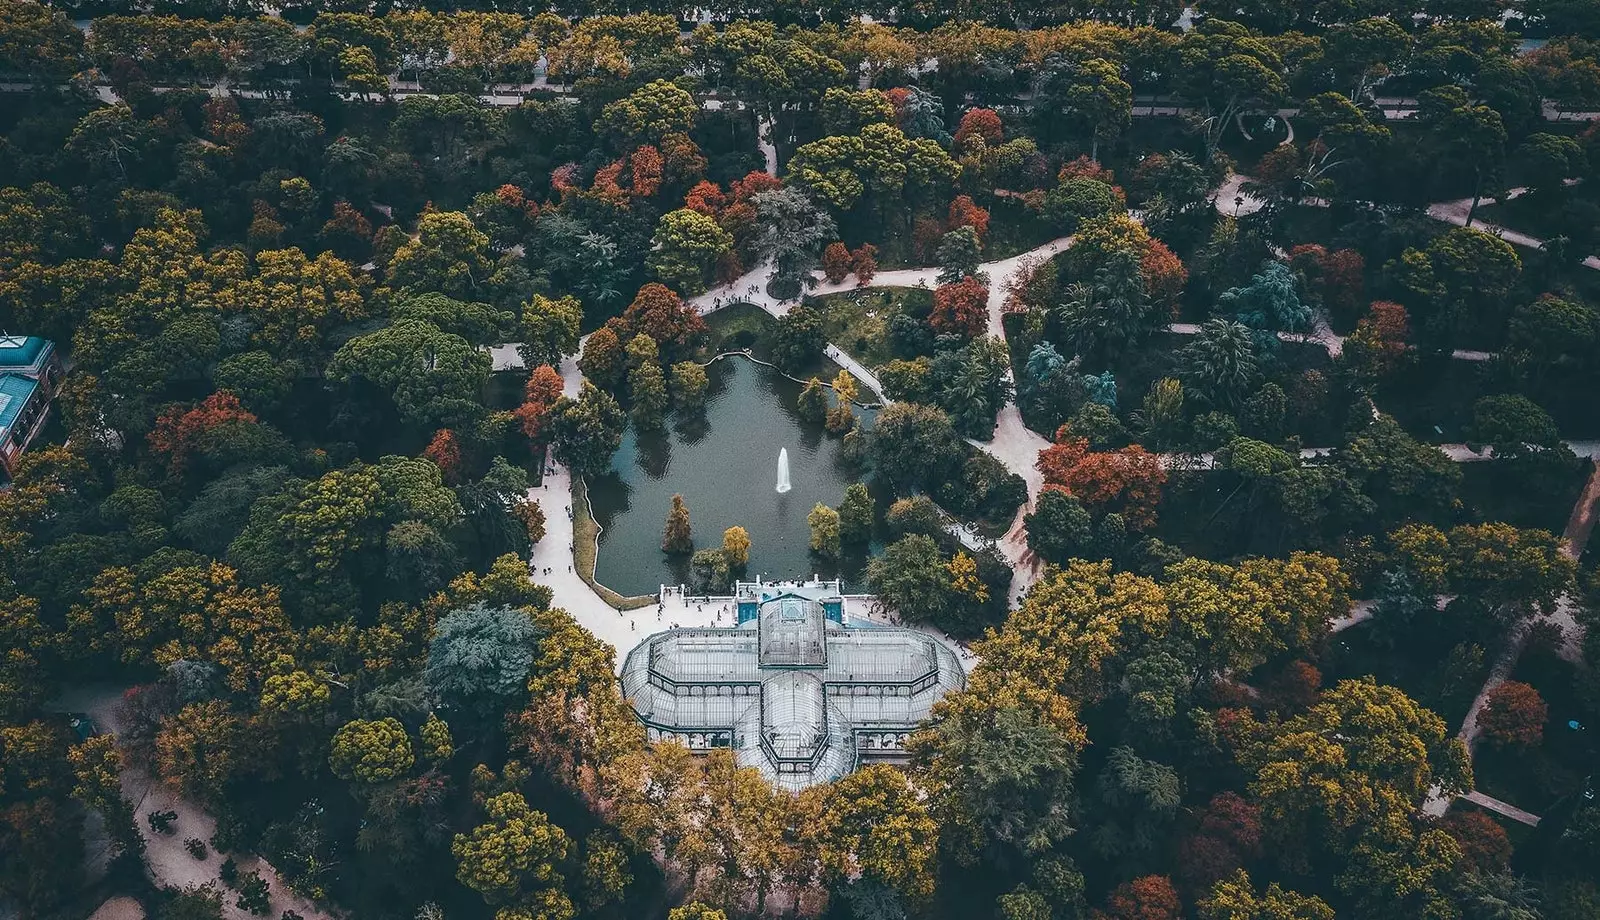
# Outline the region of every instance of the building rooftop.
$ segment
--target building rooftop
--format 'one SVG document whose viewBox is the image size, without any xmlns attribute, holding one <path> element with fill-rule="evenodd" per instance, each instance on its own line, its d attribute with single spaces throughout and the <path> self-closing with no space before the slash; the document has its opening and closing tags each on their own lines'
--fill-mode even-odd
<svg viewBox="0 0 1600 920">
<path fill-rule="evenodd" d="M 0 442 L 10 435 L 13 426 L 29 399 L 39 387 L 38 381 L 18 373 L 6 372 L 0 374 Z"/>
<path fill-rule="evenodd" d="M 31 376 L 37 376 L 54 350 L 54 344 L 48 340 L 33 336 L 0 335 L 0 372 L 12 371 Z"/>
<path fill-rule="evenodd" d="M 964 687 L 965 675 L 954 652 L 929 635 L 913 630 L 875 625 L 845 625 L 837 584 L 813 583 L 806 585 L 740 586 L 739 626 L 671 630 L 647 638 L 629 653 L 622 668 L 623 689 L 653 740 L 677 739 L 697 751 L 730 747 L 741 765 L 756 767 L 777 784 L 793 790 L 835 779 L 853 770 L 862 759 L 902 759 L 905 740 L 945 693 Z"/>
</svg>

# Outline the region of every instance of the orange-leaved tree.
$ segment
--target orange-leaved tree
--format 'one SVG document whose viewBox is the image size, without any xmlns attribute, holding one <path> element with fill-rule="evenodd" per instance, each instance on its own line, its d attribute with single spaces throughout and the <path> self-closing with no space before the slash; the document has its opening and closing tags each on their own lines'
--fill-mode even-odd
<svg viewBox="0 0 1600 920">
<path fill-rule="evenodd" d="M 1035 466 L 1043 475 L 1047 486 L 1064 489 L 1094 514 L 1121 513 L 1130 527 L 1144 530 L 1154 525 L 1162 488 L 1168 478 L 1158 456 L 1135 444 L 1115 451 L 1093 452 L 1087 439 L 1073 435 L 1067 425 L 1058 430 L 1055 443 L 1040 452 Z"/>
</svg>

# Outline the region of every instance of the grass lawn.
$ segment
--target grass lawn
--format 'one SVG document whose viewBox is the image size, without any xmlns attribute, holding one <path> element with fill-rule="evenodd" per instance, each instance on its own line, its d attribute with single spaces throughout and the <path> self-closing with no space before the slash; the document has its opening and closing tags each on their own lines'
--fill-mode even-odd
<svg viewBox="0 0 1600 920">
<path fill-rule="evenodd" d="M 1526 194 L 1502 203 L 1480 205 L 1473 219 L 1519 231 L 1541 239 L 1564 235 L 1574 239 L 1593 238 L 1593 210 L 1600 205 L 1600 191 L 1590 185 L 1581 185 L 1554 196 L 1541 196 L 1537 194 Z M 1591 255 L 1597 248 L 1590 244 L 1585 251 Z M 1574 248 L 1573 255 L 1585 254 Z"/>
<path fill-rule="evenodd" d="M 1028 210 L 1021 201 L 1013 198 L 996 198 L 988 205 L 991 215 L 982 255 L 983 261 L 996 261 L 1018 255 L 1040 246 L 1061 234 L 1036 214 Z"/>
<path fill-rule="evenodd" d="M 777 321 L 762 308 L 751 304 L 739 303 L 718 310 L 707 315 L 705 319 L 710 334 L 705 351 L 706 357 L 730 351 L 740 351 L 748 349 L 763 359 L 767 358 L 766 337 Z"/>
<path fill-rule="evenodd" d="M 895 315 L 909 309 L 922 313 L 932 307 L 932 291 L 912 288 L 895 288 L 873 289 L 868 288 L 811 298 L 807 302 L 825 313 L 824 329 L 828 340 L 869 368 L 876 368 L 896 357 L 890 350 L 887 334 L 889 320 Z"/>
</svg>

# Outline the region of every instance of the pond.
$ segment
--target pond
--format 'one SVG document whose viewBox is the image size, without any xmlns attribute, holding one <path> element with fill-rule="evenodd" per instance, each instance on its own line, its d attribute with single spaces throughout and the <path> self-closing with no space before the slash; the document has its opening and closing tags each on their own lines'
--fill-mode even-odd
<svg viewBox="0 0 1600 920">
<path fill-rule="evenodd" d="M 710 384 L 705 411 L 687 419 L 676 413 L 665 431 L 642 434 L 630 427 L 608 473 L 588 485 L 595 520 L 602 526 L 596 570 L 597 581 L 625 595 L 656 593 L 661 584 L 690 584 L 688 557 L 669 557 L 660 550 L 664 525 L 673 494 L 682 494 L 690 511 L 696 548 L 719 548 L 724 529 L 742 525 L 751 535 L 751 560 L 745 576 L 781 579 L 815 575 L 842 577 L 849 587 L 859 586 L 863 559 L 846 559 L 842 567 L 811 555 L 806 515 L 819 502 L 838 507 L 846 487 L 859 477 L 841 462 L 840 438 L 827 435 L 820 426 L 801 421 L 794 408 L 802 386 L 773 369 L 740 356 L 718 360 L 707 368 Z M 787 448 L 793 489 L 784 495 L 775 492 L 779 449 Z M 873 412 L 857 408 L 857 413 L 870 428 Z"/>
</svg>

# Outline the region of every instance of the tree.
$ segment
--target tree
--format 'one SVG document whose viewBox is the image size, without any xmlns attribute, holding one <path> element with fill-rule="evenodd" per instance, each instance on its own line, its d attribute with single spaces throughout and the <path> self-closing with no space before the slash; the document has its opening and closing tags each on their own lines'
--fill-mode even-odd
<svg viewBox="0 0 1600 920">
<path fill-rule="evenodd" d="M 700 108 L 690 93 L 668 81 L 657 79 L 635 90 L 625 97 L 605 106 L 595 126 L 598 131 L 614 138 L 621 149 L 629 149 L 644 144 L 659 144 L 667 134 L 690 134 Z"/>
<path fill-rule="evenodd" d="M 748 565 L 751 542 L 747 532 L 743 527 L 735 525 L 726 529 L 723 535 L 722 552 L 729 567 L 736 570 L 742 570 Z"/>
<path fill-rule="evenodd" d="M 1428 131 L 1431 143 L 1440 151 L 1442 161 L 1470 166 L 1474 179 L 1474 190 L 1465 225 L 1470 227 L 1487 181 L 1498 178 L 1504 164 L 1507 133 L 1500 113 L 1486 105 L 1471 103 L 1463 90 L 1454 86 L 1443 86 L 1420 94 L 1418 116 Z"/>
<path fill-rule="evenodd" d="M 1480 398 L 1474 403 L 1472 420 L 1465 433 L 1469 443 L 1493 446 L 1497 458 L 1514 459 L 1530 453 L 1562 447 L 1560 433 L 1553 419 L 1534 402 L 1522 395 L 1494 395 Z"/>
<path fill-rule="evenodd" d="M 445 482 L 452 485 L 458 482 L 462 471 L 462 455 L 459 442 L 454 432 L 447 428 L 438 430 L 423 451 L 423 457 L 438 466 Z"/>
<path fill-rule="evenodd" d="M 985 146 L 990 147 L 998 146 L 1004 140 L 1004 131 L 1002 121 L 996 112 L 991 109 L 974 107 L 963 113 L 953 138 L 955 144 L 960 150 L 973 146 L 978 141 L 982 141 Z"/>
<path fill-rule="evenodd" d="M 1130 120 L 1133 88 L 1122 78 L 1120 67 L 1098 57 L 1072 63 L 1056 58 L 1047 60 L 1036 85 L 1035 115 L 1047 122 L 1062 115 L 1066 121 L 1088 130 L 1091 141 L 1090 159 L 1098 160 L 1098 145 L 1101 137 L 1115 134 Z"/>
<path fill-rule="evenodd" d="M 935 718 L 910 741 L 916 774 L 928 790 L 929 808 L 944 838 L 960 845 L 950 850 L 958 861 L 970 866 L 983 854 L 991 859 L 1042 854 L 1073 833 L 1074 778 L 1083 737 L 1070 704 L 1063 699 L 1048 708 L 1034 697 L 1001 683 L 947 695 L 936 707 Z"/>
<path fill-rule="evenodd" d="M 772 261 L 777 270 L 777 278 L 794 286 L 827 241 L 837 238 L 837 228 L 833 217 L 820 207 L 800 187 L 789 187 L 755 193 L 748 202 L 755 208 L 756 234 L 752 247 L 758 256 Z"/>
<path fill-rule="evenodd" d="M 865 767 L 821 789 L 821 817 L 815 830 L 819 862 L 836 883 L 847 879 L 859 884 L 880 884 L 894 891 L 905 905 L 914 909 L 933 894 L 938 828 L 925 803 L 902 771 L 879 763 Z"/>
<path fill-rule="evenodd" d="M 339 777 L 367 784 L 383 783 L 404 775 L 414 764 L 412 745 L 404 727 L 396 718 L 386 718 L 378 720 L 354 720 L 345 724 L 333 736 L 329 757 L 331 769 Z"/>
<path fill-rule="evenodd" d="M 1408 314 L 1402 305 L 1388 301 L 1374 301 L 1367 314 L 1360 320 L 1354 333 L 1345 343 L 1345 358 L 1363 379 L 1372 385 L 1394 373 L 1406 359 L 1409 348 L 1408 339 L 1410 332 Z"/>
<path fill-rule="evenodd" d="M 828 135 L 849 135 L 857 133 L 868 124 L 893 124 L 896 119 L 895 109 L 883 91 L 872 89 L 856 91 L 837 87 L 830 87 L 824 92 L 821 103 L 821 114 L 824 133 Z"/>
<path fill-rule="evenodd" d="M 1198 903 L 1200 920 L 1335 920 L 1334 910 L 1319 898 L 1283 889 L 1274 881 L 1263 893 L 1257 894 L 1247 873 L 1241 868 L 1229 878 L 1217 882 L 1211 889 L 1209 895 Z"/>
<path fill-rule="evenodd" d="M 827 392 L 819 378 L 811 377 L 797 397 L 796 411 L 800 418 L 813 424 L 822 423 L 829 410 Z"/>
<path fill-rule="evenodd" d="M 809 543 L 811 551 L 825 558 L 833 559 L 838 557 L 840 550 L 840 516 L 838 511 L 823 504 L 819 503 L 808 513 L 807 520 L 810 531 Z"/>
<path fill-rule="evenodd" d="M 157 920 L 218 920 L 222 917 L 223 901 L 222 895 L 213 883 L 202 886 L 191 886 L 181 892 L 176 893 L 156 914 Z"/>
<path fill-rule="evenodd" d="M 1130 250 L 1118 250 L 1109 254 L 1105 262 L 1095 270 L 1092 282 L 1079 282 L 1068 287 L 1064 301 L 1054 312 L 1061 324 L 1066 339 L 1080 354 L 1115 356 L 1147 338 L 1165 323 L 1165 317 L 1148 295 L 1138 254 Z"/>
<path fill-rule="evenodd" d="M 461 301 L 438 293 L 427 293 L 409 297 L 396 304 L 391 310 L 391 315 L 395 320 L 414 319 L 430 323 L 443 331 L 461 336 L 476 347 L 500 343 L 513 328 L 512 316 L 486 303 Z"/>
<path fill-rule="evenodd" d="M 1509 866 L 1513 851 L 1507 832 L 1494 818 L 1480 811 L 1452 810 L 1440 822 L 1440 827 L 1452 836 L 1460 847 L 1465 866 L 1480 874 L 1491 874 L 1505 871 Z"/>
<path fill-rule="evenodd" d="M 851 270 L 851 258 L 849 250 L 842 242 L 829 243 L 822 253 L 822 270 L 827 281 L 833 284 L 842 283 Z"/>
<path fill-rule="evenodd" d="M 158 455 L 165 456 L 169 471 L 180 472 L 193 454 L 204 451 L 219 430 L 226 430 L 238 425 L 251 425 L 257 422 L 256 416 L 242 407 L 237 396 L 229 392 L 217 392 L 192 409 L 182 410 L 176 407 L 170 408 L 157 417 L 155 428 L 147 435 L 151 450 Z"/>
<path fill-rule="evenodd" d="M 563 396 L 552 406 L 548 425 L 556 459 L 581 476 L 599 475 L 609 468 L 611 457 L 621 443 L 625 416 L 614 398 L 585 381 L 578 399 Z"/>
<path fill-rule="evenodd" d="M 897 612 L 907 622 L 943 623 L 946 611 L 949 588 L 949 574 L 940 556 L 938 545 L 931 537 L 913 533 L 890 544 L 881 555 L 868 562 L 866 581 L 882 605 Z"/>
<path fill-rule="evenodd" d="M 1166 474 L 1158 458 L 1137 444 L 1112 452 L 1091 452 L 1087 439 L 1072 436 L 1064 425 L 1055 443 L 1041 452 L 1035 463 L 1048 484 L 1063 488 L 1093 513 L 1115 512 L 1124 515 L 1130 524 L 1141 529 L 1153 526 Z"/>
<path fill-rule="evenodd" d="M 431 212 L 422 216 L 418 223 L 417 236 L 399 247 L 389 261 L 387 269 L 390 282 L 394 287 L 413 293 L 437 292 L 468 302 L 488 281 L 493 272 L 488 237 L 476 228 L 465 214 L 458 212 Z"/>
<path fill-rule="evenodd" d="M 969 339 L 982 334 L 988 325 L 988 287 L 969 274 L 957 282 L 942 284 L 935 289 L 933 310 L 928 319 L 928 323 L 937 333 L 958 335 Z"/>
<path fill-rule="evenodd" d="M 773 328 L 771 348 L 773 360 L 782 369 L 789 373 L 795 373 L 816 363 L 822 354 L 826 344 L 825 319 L 823 312 L 815 307 L 801 305 L 791 309 L 777 320 Z"/>
<path fill-rule="evenodd" d="M 557 366 L 563 357 L 578 350 L 580 326 L 583 315 L 582 303 L 570 296 L 552 299 L 536 294 L 530 301 L 523 305 L 521 317 L 521 340 L 519 351 L 526 365 L 532 367 L 542 365 Z"/>
<path fill-rule="evenodd" d="M 488 819 L 467 834 L 457 834 L 452 841 L 451 851 L 457 861 L 457 877 L 464 885 L 477 891 L 491 904 L 513 902 L 542 888 L 559 889 L 563 881 L 557 866 L 567 858 L 571 841 L 562 829 L 552 824 L 544 813 L 531 809 L 520 793 L 506 792 L 488 799 L 484 806 Z"/>
<path fill-rule="evenodd" d="M 1063 565 L 1072 557 L 1083 558 L 1091 553 L 1093 518 L 1076 499 L 1062 489 L 1046 489 L 1039 494 L 1034 507 L 1025 517 L 1028 548 L 1050 564 Z"/>
<path fill-rule="evenodd" d="M 674 908 L 669 911 L 668 920 L 728 920 L 727 916 L 723 911 L 707 905 L 701 902 L 695 901 L 680 907 Z"/>
<path fill-rule="evenodd" d="M 589 336 L 584 343 L 582 354 L 578 363 L 582 374 L 597 386 L 607 390 L 613 390 L 622 383 L 626 369 L 625 354 L 622 341 L 617 331 L 609 327 L 602 327 Z"/>
<path fill-rule="evenodd" d="M 488 723 L 523 697 L 540 634 L 526 611 L 504 607 L 491 607 L 481 604 L 449 612 L 435 624 L 423 672 L 424 682 L 432 699 L 448 712 L 460 712 Z"/>
<path fill-rule="evenodd" d="M 938 278 L 942 285 L 948 285 L 979 274 L 982 245 L 979 233 L 973 226 L 963 225 L 946 232 L 940 239 L 936 259 L 941 268 Z"/>
<path fill-rule="evenodd" d="M 1497 745 L 1521 748 L 1535 747 L 1542 743 L 1544 726 L 1548 718 L 1548 708 L 1536 689 L 1527 684 L 1516 681 L 1504 681 L 1492 690 L 1478 716 L 1478 725 L 1487 737 Z"/>
<path fill-rule="evenodd" d="M 1178 920 L 1181 914 L 1181 907 L 1176 891 L 1167 877 L 1153 875 L 1137 878 L 1119 885 L 1107 898 L 1104 914 L 1106 920 Z"/>
<path fill-rule="evenodd" d="M 706 290 L 711 271 L 718 257 L 732 249 L 734 238 L 710 217 L 683 207 L 663 215 L 652 240 L 652 249 L 647 259 L 648 268 L 663 282 L 689 295 L 696 295 Z"/>
<path fill-rule="evenodd" d="M 524 388 L 524 401 L 513 413 L 526 437 L 540 450 L 548 441 L 547 426 L 551 419 L 552 410 L 561 397 L 564 384 L 559 372 L 549 365 L 541 365 L 534 368 Z"/>
<path fill-rule="evenodd" d="M 1506 315 L 1506 303 L 1521 272 L 1521 260 L 1509 243 L 1495 236 L 1471 228 L 1453 228 L 1433 240 L 1425 250 L 1407 249 L 1401 256 L 1400 281 L 1415 298 L 1407 303 L 1415 307 L 1412 314 L 1420 316 L 1429 347 L 1443 348 L 1470 335 L 1496 334 Z"/>
<path fill-rule="evenodd" d="M 877 272 L 877 247 L 869 243 L 865 243 L 851 253 L 852 263 L 851 270 L 857 277 L 858 287 L 864 287 L 868 285 Z"/>
<path fill-rule="evenodd" d="M 471 427 L 484 413 L 480 395 L 487 384 L 491 367 L 490 357 L 459 336 L 444 332 L 430 323 L 411 319 L 397 321 L 382 329 L 352 339 L 337 351 L 327 367 L 327 379 L 344 385 L 367 382 L 389 397 L 401 419 L 411 424 L 440 427 Z"/>
<path fill-rule="evenodd" d="M 675 555 L 687 554 L 693 551 L 693 542 L 689 511 L 680 494 L 675 494 L 672 499 L 672 506 L 667 516 L 662 543 L 663 552 Z"/>
<path fill-rule="evenodd" d="M 675 404 L 680 410 L 695 411 L 703 408 L 710 381 L 703 366 L 691 360 L 676 363 L 671 366 L 670 389 Z"/>
<path fill-rule="evenodd" d="M 901 492 L 933 486 L 962 459 L 963 447 L 947 415 L 939 409 L 910 403 L 895 403 L 880 412 L 869 443 L 874 468 Z"/>
<path fill-rule="evenodd" d="M 630 417 L 636 426 L 643 430 L 653 430 L 659 428 L 663 422 L 670 400 L 665 379 L 660 366 L 652 357 L 640 362 L 629 371 L 628 378 L 629 395 L 631 402 Z M 635 342 L 652 342 L 649 338 L 641 334 L 635 337 Z M 653 342 L 649 351 L 654 351 Z"/>
<path fill-rule="evenodd" d="M 858 483 L 853 483 L 846 488 L 843 500 L 839 508 L 841 540 L 846 544 L 861 545 L 870 540 L 872 534 L 875 510 L 875 504 L 865 485 Z"/>
<path fill-rule="evenodd" d="M 630 342 L 639 334 L 647 335 L 657 344 L 662 360 L 669 363 L 690 357 L 692 350 L 701 343 L 706 333 L 706 324 L 694 307 L 686 303 L 675 293 L 661 284 L 652 283 L 644 285 L 620 317 L 609 320 L 606 327 L 615 330 L 619 342 Z"/>
<path fill-rule="evenodd" d="M 1119 189 L 1104 181 L 1086 177 L 1072 177 L 1064 180 L 1045 194 L 1040 206 L 1041 216 L 1055 228 L 1066 233 L 1074 233 L 1083 223 L 1121 213 L 1126 204 Z"/>
<path fill-rule="evenodd" d="M 1255 388 L 1260 376 L 1255 340 L 1249 328 L 1240 323 L 1218 318 L 1208 320 L 1192 342 L 1179 351 L 1179 377 L 1186 388 L 1208 404 L 1223 409 L 1236 408 L 1245 396 Z"/>
<path fill-rule="evenodd" d="M 1310 307 L 1301 302 L 1295 277 L 1286 263 L 1275 261 L 1268 263 L 1251 281 L 1248 286 L 1232 288 L 1222 293 L 1218 299 L 1218 306 L 1234 313 L 1239 322 L 1252 328 L 1280 331 L 1302 331 L 1309 326 L 1311 315 Z"/>
</svg>

